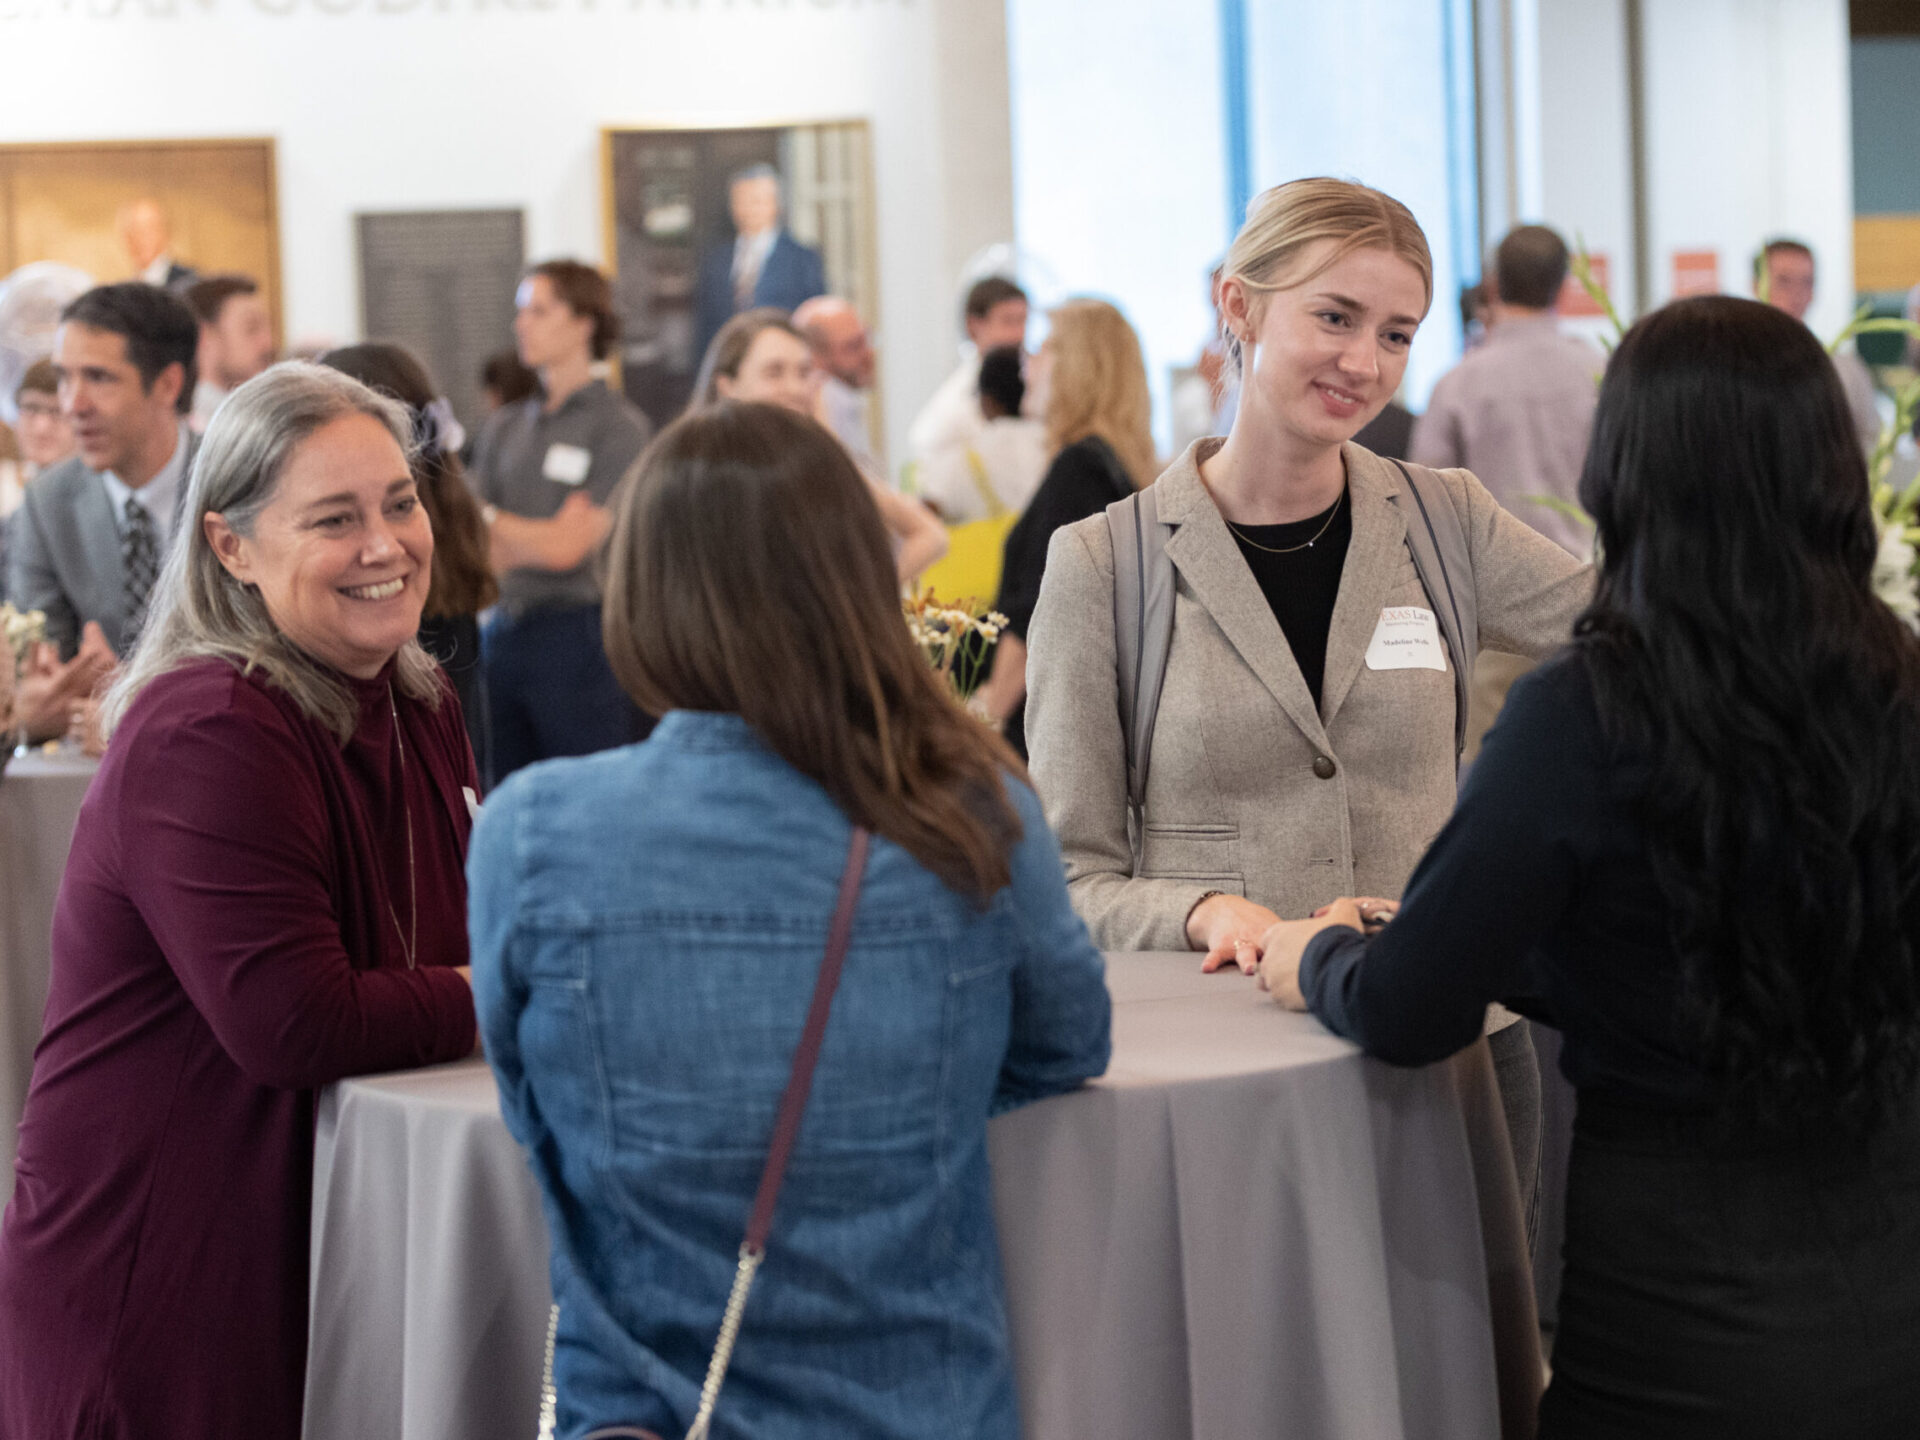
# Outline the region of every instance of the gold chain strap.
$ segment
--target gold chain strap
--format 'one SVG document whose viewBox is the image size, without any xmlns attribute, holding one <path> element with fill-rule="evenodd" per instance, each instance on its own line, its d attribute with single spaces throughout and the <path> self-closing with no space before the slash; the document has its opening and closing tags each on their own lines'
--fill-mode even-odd
<svg viewBox="0 0 1920 1440">
<path fill-rule="evenodd" d="M 764 1252 L 743 1243 L 734 1282 L 703 1388 L 697 1414 L 687 1433 L 686 1440 L 706 1440 L 718 1397 L 742 1323 L 746 1302 L 756 1274 L 764 1258 Z"/>
<path fill-rule="evenodd" d="M 557 1424 L 557 1390 L 555 1382 L 555 1353 L 560 1311 L 558 1303 L 551 1304 L 544 1351 L 544 1363 L 537 1440 L 553 1440 Z"/>
</svg>

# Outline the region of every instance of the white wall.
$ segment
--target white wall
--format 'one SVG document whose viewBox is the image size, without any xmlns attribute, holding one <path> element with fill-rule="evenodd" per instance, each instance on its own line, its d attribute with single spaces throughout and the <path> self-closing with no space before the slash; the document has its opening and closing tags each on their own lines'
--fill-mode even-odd
<svg viewBox="0 0 1920 1440">
<path fill-rule="evenodd" d="M 981 112 L 1004 115 L 1006 87 L 1002 0 L 0 0 L 0 141 L 273 135 L 277 139 L 287 334 L 356 338 L 359 307 L 351 215 L 362 210 L 524 206 L 530 257 L 573 255 L 604 261 L 599 148 L 601 126 L 868 118 L 873 128 L 887 421 L 896 455 L 915 408 L 950 370 L 955 255 L 1012 233 L 1011 163 L 1004 124 L 980 123 Z M 63 57 L 84 51 L 86 80 Z"/>
<path fill-rule="evenodd" d="M 1809 324 L 1822 337 L 1834 334 L 1852 314 L 1852 167 L 1847 5 L 1844 0 L 1642 0 L 1649 294 L 1654 306 L 1671 297 L 1673 251 L 1713 249 L 1719 253 L 1721 289 L 1731 294 L 1750 294 L 1749 258 L 1763 240 L 1779 233 L 1801 238 L 1817 252 L 1820 281 Z M 1630 319 L 1635 295 L 1627 53 L 1623 0 L 1527 0 L 1537 5 L 1541 88 L 1541 213 L 1536 216 L 1610 254 L 1615 300 Z"/>
<path fill-rule="evenodd" d="M 1095 294 L 1117 303 L 1140 333 L 1155 400 L 1156 432 L 1164 448 L 1168 444 L 1167 377 L 1170 366 L 1192 364 L 1213 332 L 1206 276 L 1229 242 L 1217 6 L 1197 0 L 1048 0 L 1010 0 L 1008 32 L 1014 119 L 1016 216 L 1019 244 L 1054 291 L 1035 295 L 1042 303 L 1072 294 Z"/>
<path fill-rule="evenodd" d="M 1515 219 L 1551 223 L 1572 246 L 1583 240 L 1590 252 L 1607 259 L 1609 291 L 1624 317 L 1632 315 L 1635 291 L 1633 209 L 1625 0 L 1537 0 L 1538 75 L 1551 86 L 1553 103 L 1539 105 L 1539 173 L 1531 179 L 1536 205 Z M 1612 333 L 1605 320 L 1567 323 L 1595 338 Z M 1503 233 L 1497 229 L 1488 235 L 1490 246 Z"/>
<path fill-rule="evenodd" d="M 1770 235 L 1786 233 L 1813 246 L 1821 276 L 1808 324 L 1824 338 L 1842 327 L 1852 312 L 1852 191 L 1849 27 L 1846 0 L 1645 0 L 1645 80 L 1648 114 L 1648 216 L 1654 303 L 1671 295 L 1669 255 L 1675 250 L 1715 248 L 1721 253 L 1721 287 L 1729 293 L 1750 294 L 1750 254 Z"/>
<path fill-rule="evenodd" d="M 1350 178 L 1384 191 L 1408 206 L 1425 231 L 1434 262 L 1435 301 L 1416 338 L 1405 381 L 1406 400 L 1415 411 L 1423 409 L 1433 384 L 1459 357 L 1459 314 L 1452 290 L 1454 267 L 1448 158 L 1445 13 L 1440 0 L 1350 0 L 1334 6 L 1316 0 L 1254 0 L 1250 7 L 1253 179 L 1255 191 L 1313 174 Z"/>
</svg>

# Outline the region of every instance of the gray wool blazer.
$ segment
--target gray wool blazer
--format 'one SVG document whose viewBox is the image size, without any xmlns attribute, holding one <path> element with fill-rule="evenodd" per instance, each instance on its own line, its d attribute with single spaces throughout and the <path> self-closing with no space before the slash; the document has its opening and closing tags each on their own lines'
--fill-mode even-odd
<svg viewBox="0 0 1920 1440">
<path fill-rule="evenodd" d="M 1199 475 L 1198 464 L 1223 442 L 1199 440 L 1156 481 L 1159 517 L 1175 528 L 1166 548 L 1177 574 L 1173 637 L 1150 759 L 1141 872 L 1135 875 L 1128 835 L 1126 763 L 1116 693 L 1112 550 L 1104 515 L 1056 531 L 1029 636 L 1027 733 L 1033 779 L 1062 845 L 1072 900 L 1102 949 L 1185 950 L 1185 918 L 1206 891 L 1230 891 L 1294 919 L 1343 894 L 1396 898 L 1455 802 L 1455 689 L 1450 671 L 1369 668 L 1365 656 L 1384 607 L 1432 608 L 1405 541 L 1412 500 L 1396 467 L 1351 442 L 1343 448 L 1352 507 L 1352 535 L 1331 623 L 1321 705 L 1317 713 L 1286 639 Z M 1593 571 L 1501 507 L 1468 471 L 1437 472 L 1467 531 L 1483 647 L 1540 658 L 1563 644 L 1592 593 Z"/>
<path fill-rule="evenodd" d="M 76 456 L 36 477 L 15 516 L 9 544 L 8 592 L 18 609 L 45 611 L 48 640 L 58 645 L 63 660 L 73 657 L 84 623 L 96 620 L 116 654 L 125 657 L 127 624 L 124 569 L 120 531 L 103 478 Z M 198 437 L 187 434 L 184 478 L 176 494 L 176 533 L 198 444 Z"/>
</svg>

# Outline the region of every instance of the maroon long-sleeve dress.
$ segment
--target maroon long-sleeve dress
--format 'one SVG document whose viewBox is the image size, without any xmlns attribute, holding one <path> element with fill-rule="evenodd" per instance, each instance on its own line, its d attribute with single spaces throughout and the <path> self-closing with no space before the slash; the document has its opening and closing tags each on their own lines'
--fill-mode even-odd
<svg viewBox="0 0 1920 1440">
<path fill-rule="evenodd" d="M 475 1047 L 470 987 L 447 967 L 467 962 L 463 860 L 471 823 L 460 787 L 477 783 L 457 703 L 390 702 L 387 678 L 354 684 L 361 723 L 345 749 L 279 691 L 220 662 L 199 662 L 152 682 L 127 715 L 83 806 L 55 915 L 51 988 L 19 1141 L 16 1188 L 0 1229 L 0 1440 L 298 1440 L 305 1356 L 313 1121 L 316 1088 L 343 1076 L 450 1060 Z"/>
</svg>

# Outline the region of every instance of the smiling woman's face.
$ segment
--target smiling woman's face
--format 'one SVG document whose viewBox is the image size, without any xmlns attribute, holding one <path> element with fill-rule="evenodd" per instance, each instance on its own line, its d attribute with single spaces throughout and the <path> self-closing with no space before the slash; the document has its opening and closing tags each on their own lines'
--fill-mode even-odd
<svg viewBox="0 0 1920 1440">
<path fill-rule="evenodd" d="M 1299 286 L 1267 293 L 1257 326 L 1248 323 L 1246 307 L 1252 293 L 1230 280 L 1238 296 L 1228 300 L 1229 314 L 1242 334 L 1253 333 L 1254 345 L 1246 348 L 1242 406 L 1253 405 L 1270 412 L 1284 428 L 1313 444 L 1338 444 L 1347 440 L 1386 406 L 1404 375 L 1412 340 L 1428 304 L 1419 270 L 1391 250 L 1368 248 L 1350 253 Z M 1334 241 L 1304 255 L 1301 270 L 1308 274 Z"/>
<path fill-rule="evenodd" d="M 434 536 L 403 452 L 383 424 L 371 415 L 353 414 L 328 422 L 301 444 L 286 463 L 273 497 L 256 518 L 251 535 L 241 537 L 218 515 L 206 516 L 207 537 L 228 572 L 257 588 L 276 628 L 309 655 L 356 678 L 372 678 L 418 630 L 431 576 Z"/>
<path fill-rule="evenodd" d="M 810 348 L 806 342 L 778 327 L 769 326 L 755 335 L 734 376 L 718 375 L 715 381 L 716 393 L 724 399 L 773 404 L 803 415 L 811 414 L 819 385 Z"/>
</svg>

